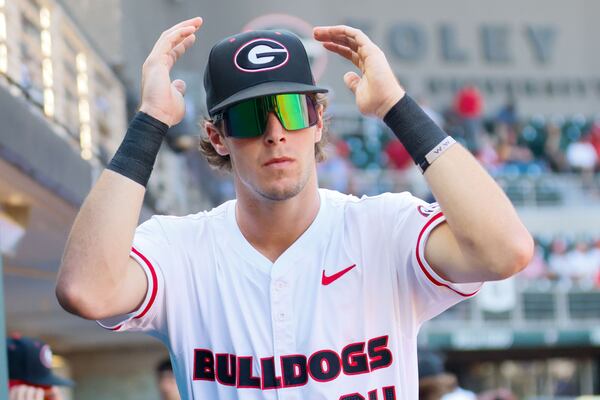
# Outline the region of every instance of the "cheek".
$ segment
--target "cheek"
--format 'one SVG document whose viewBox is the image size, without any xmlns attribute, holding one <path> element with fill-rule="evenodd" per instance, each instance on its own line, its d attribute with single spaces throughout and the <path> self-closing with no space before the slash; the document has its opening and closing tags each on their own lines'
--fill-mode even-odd
<svg viewBox="0 0 600 400">
<path fill-rule="evenodd" d="M 243 142 L 247 139 L 241 139 L 240 142 L 229 146 L 231 151 L 229 155 L 234 169 L 239 175 L 245 175 L 252 170 L 257 168 L 255 165 L 258 158 L 258 151 L 254 148 L 250 142 L 247 143 Z"/>
</svg>

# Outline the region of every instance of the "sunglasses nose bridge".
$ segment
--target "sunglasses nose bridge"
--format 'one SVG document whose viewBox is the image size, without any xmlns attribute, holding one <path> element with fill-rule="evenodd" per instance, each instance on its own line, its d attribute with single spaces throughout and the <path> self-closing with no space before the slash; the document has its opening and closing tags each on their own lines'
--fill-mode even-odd
<svg viewBox="0 0 600 400">
<path fill-rule="evenodd" d="M 285 141 L 285 130 L 279 118 L 276 114 L 274 110 L 270 110 L 268 114 L 267 121 L 263 135 L 264 140 L 270 143 Z"/>
</svg>

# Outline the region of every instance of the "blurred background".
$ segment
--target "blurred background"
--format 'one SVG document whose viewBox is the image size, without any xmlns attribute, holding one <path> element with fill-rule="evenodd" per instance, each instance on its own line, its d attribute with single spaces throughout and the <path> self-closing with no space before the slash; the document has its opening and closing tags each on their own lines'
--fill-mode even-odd
<svg viewBox="0 0 600 400">
<path fill-rule="evenodd" d="M 148 187 L 141 222 L 153 214 L 184 215 L 206 209 L 234 196 L 229 176 L 211 170 L 196 149 L 205 108 L 202 79 L 208 50 L 219 39 L 246 29 L 285 28 L 303 37 L 317 81 L 331 89 L 329 160 L 320 166 L 321 186 L 359 195 L 406 190 L 432 201 L 425 182 L 402 147 L 380 121 L 359 115 L 341 77 L 352 65 L 327 53 L 311 39 L 311 26 L 346 23 L 364 30 L 384 51 L 402 83 L 438 124 L 471 150 L 505 190 L 536 239 L 536 255 L 527 270 L 507 281 L 488 284 L 476 298 L 461 303 L 423 326 L 419 345 L 443 354 L 446 369 L 457 376 L 460 386 L 479 394 L 502 387 L 520 399 L 569 399 L 600 393 L 600 51 L 600 2 L 592 0 L 419 1 L 296 1 L 88 0 L 0 0 L 0 252 L 3 260 L 4 310 L 8 333 L 40 337 L 53 347 L 55 370 L 78 383 L 65 394 L 69 399 L 158 399 L 153 367 L 167 353 L 159 342 L 138 334 L 113 334 L 61 310 L 54 296 L 55 277 L 71 223 L 94 181 L 114 153 L 139 102 L 141 65 L 161 32 L 177 22 L 200 14 L 205 21 L 194 47 L 176 64 L 172 76 L 188 83 L 186 119 L 169 132 Z"/>
</svg>

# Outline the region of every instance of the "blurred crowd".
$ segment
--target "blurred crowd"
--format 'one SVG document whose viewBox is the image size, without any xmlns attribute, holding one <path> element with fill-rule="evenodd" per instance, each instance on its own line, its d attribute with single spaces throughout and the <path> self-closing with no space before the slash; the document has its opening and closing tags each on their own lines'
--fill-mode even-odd
<svg viewBox="0 0 600 400">
<path fill-rule="evenodd" d="M 508 99 L 505 105 L 494 112 L 484 113 L 484 98 L 476 86 L 466 86 L 457 92 L 453 101 L 443 110 L 433 110 L 425 98 L 416 98 L 422 108 L 436 123 L 472 152 L 493 175 L 506 173 L 536 175 L 545 172 L 563 173 L 568 172 L 580 174 L 585 188 L 597 190 L 600 185 L 594 175 L 600 171 L 600 119 L 577 115 L 569 117 L 557 116 L 550 117 L 536 116 L 525 118 L 520 116 L 515 99 Z M 404 147 L 381 124 L 373 129 L 369 129 L 370 124 L 364 124 L 355 132 L 337 131 L 334 127 L 329 165 L 323 169 L 332 168 L 339 174 L 336 185 L 342 189 L 353 183 L 344 181 L 353 169 L 366 170 L 388 170 L 405 171 L 414 165 Z"/>
<path fill-rule="evenodd" d="M 587 290 L 595 288 L 600 290 L 600 236 L 595 238 L 568 238 L 564 236 L 560 236 L 550 239 L 536 237 L 536 249 L 535 254 L 528 267 L 520 274 L 521 278 L 531 281 L 535 281 L 538 286 L 553 284 L 565 289 L 575 288 Z"/>
<path fill-rule="evenodd" d="M 503 387 L 484 391 L 480 393 L 475 392 L 460 386 L 457 376 L 445 368 L 443 356 L 442 354 L 424 349 L 419 349 L 418 354 L 419 396 L 419 400 L 516 400 L 517 398 L 510 389 Z"/>
</svg>

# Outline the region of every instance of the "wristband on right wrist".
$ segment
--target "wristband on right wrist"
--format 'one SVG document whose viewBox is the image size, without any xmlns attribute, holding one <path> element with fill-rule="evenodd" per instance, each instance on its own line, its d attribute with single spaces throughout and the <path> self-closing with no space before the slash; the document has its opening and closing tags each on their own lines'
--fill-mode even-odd
<svg viewBox="0 0 600 400">
<path fill-rule="evenodd" d="M 146 187 L 162 142 L 168 130 L 168 125 L 149 115 L 143 112 L 138 112 L 131 121 L 124 139 L 107 168 L 116 172 Z"/>
<path fill-rule="evenodd" d="M 431 119 L 412 98 L 405 94 L 388 112 L 384 117 L 384 121 L 404 146 L 423 174 L 435 159 L 436 159 L 447 149 L 456 142 L 453 138 L 449 136 L 439 127 Z"/>
</svg>

